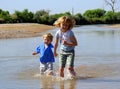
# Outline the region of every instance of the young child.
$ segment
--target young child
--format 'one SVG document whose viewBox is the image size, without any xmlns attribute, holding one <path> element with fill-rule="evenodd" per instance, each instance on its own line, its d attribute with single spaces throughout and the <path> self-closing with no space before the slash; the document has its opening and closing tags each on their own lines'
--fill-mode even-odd
<svg viewBox="0 0 120 89">
<path fill-rule="evenodd" d="M 53 62 L 55 62 L 54 56 L 52 51 L 53 45 L 51 43 L 53 39 L 53 35 L 50 33 L 46 33 L 48 34 L 44 34 L 43 37 L 43 43 L 37 47 L 35 52 L 32 53 L 32 55 L 40 54 L 40 74 L 43 75 L 41 74 L 53 75 Z"/>
<path fill-rule="evenodd" d="M 74 64 L 74 58 L 75 54 L 74 49 L 76 45 L 77 47 L 77 41 L 73 32 L 71 29 L 72 29 L 75 23 L 75 20 L 71 18 L 66 16 L 63 16 L 61 17 L 57 20 L 55 21 L 54 25 L 61 28 L 60 29 L 60 30 L 57 31 L 55 37 L 54 52 L 54 54 L 55 58 L 58 54 L 56 52 L 58 46 L 58 42 L 60 42 L 60 53 L 59 57 L 60 61 L 60 67 L 59 71 L 60 77 L 64 77 L 64 69 L 66 65 L 66 61 L 68 65 L 68 68 L 67 68 L 71 78 L 74 78 L 75 77 Z"/>
</svg>

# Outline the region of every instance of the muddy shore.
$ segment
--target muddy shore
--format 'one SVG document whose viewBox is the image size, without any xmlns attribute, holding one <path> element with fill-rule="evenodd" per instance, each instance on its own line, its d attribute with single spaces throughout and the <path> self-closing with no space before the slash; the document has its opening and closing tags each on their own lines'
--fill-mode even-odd
<svg viewBox="0 0 120 89">
<path fill-rule="evenodd" d="M 23 24 L 19 23 L 21 24 L 0 24 L 0 39 L 4 39 L 17 38 L 22 38 L 31 37 L 40 36 L 40 32 L 45 32 L 43 31 L 51 30 L 55 28 L 54 26 L 45 25 L 32 23 L 21 23 Z"/>
</svg>

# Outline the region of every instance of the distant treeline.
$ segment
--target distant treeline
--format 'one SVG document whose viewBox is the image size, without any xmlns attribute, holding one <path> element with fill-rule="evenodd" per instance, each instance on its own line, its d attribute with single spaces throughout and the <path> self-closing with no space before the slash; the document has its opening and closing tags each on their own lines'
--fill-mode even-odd
<svg viewBox="0 0 120 89">
<path fill-rule="evenodd" d="M 37 11 L 34 13 L 30 11 L 27 10 L 29 9 L 25 9 L 22 11 L 16 11 L 12 14 L 9 13 L 9 11 L 5 11 L 1 9 L 0 10 L 0 23 L 37 23 L 42 24 L 53 25 L 54 21 L 59 17 L 65 15 L 73 17 L 76 21 L 76 25 L 80 25 L 93 24 L 113 24 L 120 23 L 120 12 L 118 12 L 106 11 L 102 9 L 98 9 L 88 10 L 84 12 L 86 13 L 80 14 L 82 13 L 72 14 L 69 12 L 62 13 L 50 15 L 49 12 L 49 10 L 41 10 Z"/>
</svg>

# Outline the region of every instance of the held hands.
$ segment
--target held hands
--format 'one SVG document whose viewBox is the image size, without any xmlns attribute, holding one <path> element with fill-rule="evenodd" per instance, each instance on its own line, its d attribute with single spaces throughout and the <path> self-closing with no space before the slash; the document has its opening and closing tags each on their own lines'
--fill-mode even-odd
<svg viewBox="0 0 120 89">
<path fill-rule="evenodd" d="M 55 52 L 54 53 L 54 57 L 57 57 L 58 54 Z"/>
<path fill-rule="evenodd" d="M 66 42 L 63 38 L 62 40 L 62 44 L 65 45 L 67 44 L 67 40 Z"/>
</svg>

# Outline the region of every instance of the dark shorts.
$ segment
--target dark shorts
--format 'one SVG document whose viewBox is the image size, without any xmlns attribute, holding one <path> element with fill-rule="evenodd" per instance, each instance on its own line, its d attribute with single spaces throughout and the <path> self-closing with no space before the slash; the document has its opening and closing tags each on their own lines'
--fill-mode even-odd
<svg viewBox="0 0 120 89">
<path fill-rule="evenodd" d="M 65 51 L 61 50 L 60 52 L 59 59 L 60 63 L 60 67 L 65 67 L 67 63 L 67 66 L 74 67 L 74 58 L 75 54 L 74 50 L 69 51 Z"/>
</svg>

